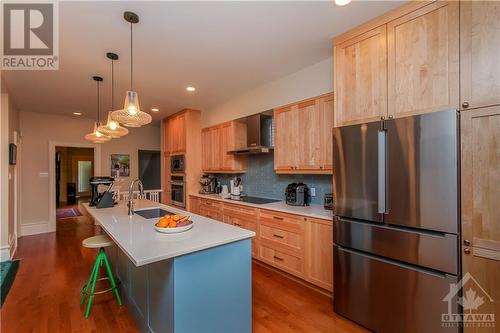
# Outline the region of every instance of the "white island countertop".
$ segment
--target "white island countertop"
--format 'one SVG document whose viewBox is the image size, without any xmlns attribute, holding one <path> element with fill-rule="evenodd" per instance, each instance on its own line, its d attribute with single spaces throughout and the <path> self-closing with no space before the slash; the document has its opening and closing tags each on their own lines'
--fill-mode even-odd
<svg viewBox="0 0 500 333">
<path fill-rule="evenodd" d="M 120 201 L 115 207 L 98 209 L 84 205 L 88 212 L 129 258 L 136 266 L 140 266 L 171 258 L 254 237 L 255 232 L 229 225 L 166 205 L 143 199 L 135 199 L 134 211 L 156 208 L 160 208 L 179 215 L 189 215 L 194 224 L 193 228 L 185 232 L 174 234 L 163 234 L 156 231 L 154 225 L 159 218 L 146 219 L 136 214 L 128 217 L 126 201 Z"/>
</svg>

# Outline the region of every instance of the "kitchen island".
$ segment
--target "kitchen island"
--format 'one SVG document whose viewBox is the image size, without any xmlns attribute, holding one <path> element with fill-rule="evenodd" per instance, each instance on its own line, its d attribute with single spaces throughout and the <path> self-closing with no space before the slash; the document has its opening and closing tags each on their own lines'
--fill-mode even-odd
<svg viewBox="0 0 500 333">
<path fill-rule="evenodd" d="M 251 287 L 251 238 L 255 236 L 254 232 L 225 224 L 190 213 L 194 225 L 192 229 L 178 234 L 163 234 L 156 231 L 153 227 L 159 218 L 144 218 L 138 215 L 138 211 L 159 208 L 175 214 L 186 215 L 186 211 L 147 200 L 137 199 L 135 203 L 136 214 L 128 217 L 126 202 L 121 202 L 113 208 L 98 209 L 86 206 L 88 212 L 116 244 L 115 248 L 107 251 L 117 276 L 121 282 L 120 289 L 127 305 L 141 331 L 146 332 L 252 332 Z"/>
</svg>

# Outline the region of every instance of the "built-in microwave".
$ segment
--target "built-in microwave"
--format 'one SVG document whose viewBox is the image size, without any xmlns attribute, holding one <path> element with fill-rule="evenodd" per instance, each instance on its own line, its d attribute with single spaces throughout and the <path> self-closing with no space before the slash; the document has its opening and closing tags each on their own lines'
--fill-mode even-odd
<svg viewBox="0 0 500 333">
<path fill-rule="evenodd" d="M 185 170 L 185 162 L 184 155 L 173 155 L 172 157 L 171 155 L 170 161 L 171 173 L 175 173 L 184 172 Z"/>
</svg>

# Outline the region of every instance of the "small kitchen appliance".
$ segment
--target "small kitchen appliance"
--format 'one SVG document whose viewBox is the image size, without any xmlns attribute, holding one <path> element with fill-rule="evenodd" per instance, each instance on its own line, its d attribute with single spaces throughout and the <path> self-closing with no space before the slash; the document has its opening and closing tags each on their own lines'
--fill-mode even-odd
<svg viewBox="0 0 500 333">
<path fill-rule="evenodd" d="M 333 194 L 331 193 L 327 194 L 324 194 L 323 200 L 324 204 L 324 209 L 329 210 L 333 210 Z"/>
<path fill-rule="evenodd" d="M 91 196 L 91 200 L 88 206 L 95 206 L 98 208 L 106 208 L 114 206 L 113 194 L 111 191 L 112 185 L 113 187 L 114 178 L 110 177 L 90 177 L 89 181 L 91 188 L 92 195 Z M 99 192 L 99 186 L 107 186 L 106 190 L 102 192 Z"/>
<path fill-rule="evenodd" d="M 170 159 L 171 173 L 181 173 L 185 171 L 184 155 L 172 155 Z"/>
<path fill-rule="evenodd" d="M 215 193 L 216 181 L 218 181 L 214 177 L 210 175 L 204 174 L 200 179 L 200 183 L 202 187 L 202 188 L 199 193 L 202 194 L 211 194 Z"/>
<path fill-rule="evenodd" d="M 241 191 L 241 187 L 240 189 L 241 183 L 241 178 L 237 177 L 233 178 L 235 179 L 230 180 L 230 198 L 234 200 L 236 200 L 240 199 Z"/>
<path fill-rule="evenodd" d="M 286 204 L 294 206 L 309 206 L 311 198 L 309 187 L 303 183 L 292 183 L 287 186 L 285 194 Z"/>
</svg>

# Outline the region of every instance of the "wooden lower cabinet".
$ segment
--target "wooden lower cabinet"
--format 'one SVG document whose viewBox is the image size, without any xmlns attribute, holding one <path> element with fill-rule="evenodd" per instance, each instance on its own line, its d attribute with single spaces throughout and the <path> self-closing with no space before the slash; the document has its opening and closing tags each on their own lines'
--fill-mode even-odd
<svg viewBox="0 0 500 333">
<path fill-rule="evenodd" d="M 270 246 L 262 242 L 259 248 L 259 260 L 283 270 L 298 277 L 303 278 L 304 274 L 304 262 L 303 258 L 293 251 L 289 251 Z"/>
<path fill-rule="evenodd" d="M 500 288 L 497 287 L 500 280 L 500 251 L 494 251 L 485 249 L 470 247 L 463 247 L 462 266 L 462 271 L 464 278 L 464 287 L 462 290 L 466 298 L 473 301 L 482 300 L 481 304 L 477 303 L 478 305 L 477 309 L 465 309 L 463 314 L 493 314 L 497 321 L 495 327 L 487 327 L 475 325 L 466 325 L 464 328 L 464 333 L 490 333 L 499 332 L 498 321 L 500 314 Z M 468 279 L 468 272 L 472 278 Z"/>
<path fill-rule="evenodd" d="M 308 246 L 306 248 L 306 261 L 305 274 L 308 281 L 330 291 L 333 291 L 333 226 L 332 222 L 318 219 L 306 218 L 306 238 L 305 242 Z"/>
<path fill-rule="evenodd" d="M 306 217 L 298 215 L 256 208 L 243 205 L 223 202 L 194 196 L 190 196 L 191 210 L 194 213 L 255 232 L 257 237 L 252 238 L 252 257 L 267 264 L 286 272 L 330 292 L 333 292 L 333 226 L 332 221 Z"/>
</svg>

